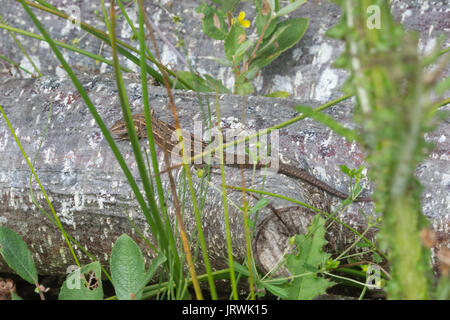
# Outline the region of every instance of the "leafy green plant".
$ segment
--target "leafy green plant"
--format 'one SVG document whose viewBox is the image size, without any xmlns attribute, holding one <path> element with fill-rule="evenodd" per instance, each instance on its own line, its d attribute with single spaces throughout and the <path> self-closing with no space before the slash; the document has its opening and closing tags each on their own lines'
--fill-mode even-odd
<svg viewBox="0 0 450 320">
<path fill-rule="evenodd" d="M 111 253 L 110 264 L 112 282 L 118 299 L 135 300 L 141 299 L 144 290 L 147 284 L 152 278 L 157 270 L 167 259 L 161 254 L 154 258 L 149 268 L 145 272 L 145 262 L 140 249 L 137 245 L 129 236 L 124 234 L 118 238 Z M 0 226 L 0 254 L 7 264 L 12 269 L 22 278 L 28 282 L 36 286 L 36 292 L 38 292 L 43 300 L 46 289 L 39 285 L 37 270 L 29 250 L 26 244 L 19 235 L 9 228 L 4 226 Z M 59 300 L 99 300 L 103 299 L 103 293 L 101 275 L 102 271 L 99 263 L 97 261 L 79 268 L 77 266 L 67 277 L 61 288 L 59 295 Z"/>
<path fill-rule="evenodd" d="M 265 284 L 265 287 L 274 294 L 284 299 L 309 300 L 321 294 L 325 293 L 326 289 L 336 284 L 324 278 L 322 272 L 326 271 L 327 263 L 331 255 L 323 251 L 323 246 L 326 245 L 324 224 L 326 220 L 320 217 L 320 215 L 316 215 L 313 220 L 306 235 L 295 235 L 290 241 L 291 245 L 295 246 L 293 252 L 286 254 L 286 266 L 291 275 L 288 281 L 278 285 L 273 283 Z"/>
<path fill-rule="evenodd" d="M 162 254 L 153 260 L 152 265 L 146 273 L 145 268 L 145 262 L 140 249 L 132 239 L 128 235 L 124 234 L 117 240 L 111 253 L 110 265 L 112 281 L 115 288 L 118 299 L 133 299 L 140 300 L 142 296 L 142 291 L 144 287 L 150 280 L 154 274 L 158 266 L 166 260 Z"/>
<path fill-rule="evenodd" d="M 391 15 L 388 0 L 339 0 L 335 2 L 344 8 L 340 23 L 328 32 L 329 36 L 345 40 L 347 50 L 336 62 L 336 66 L 350 70 L 351 75 L 344 88 L 345 92 L 356 95 L 356 105 L 354 119 L 359 125 L 359 141 L 369 154 L 367 160 L 371 167 L 370 174 L 376 186 L 376 191 L 373 196 L 376 201 L 376 207 L 383 215 L 383 223 L 379 237 L 384 248 L 388 249 L 393 279 L 387 283 L 387 291 L 391 299 L 424 299 L 429 298 L 432 274 L 430 268 L 430 251 L 421 244 L 419 233 L 429 224 L 420 209 L 420 200 L 421 186 L 413 174 L 416 167 L 431 150 L 431 145 L 424 140 L 425 134 L 433 129 L 441 116 L 436 111 L 445 88 L 449 89 L 449 80 L 439 83 L 438 79 L 447 64 L 448 57 L 439 62 L 438 66 L 433 73 L 428 74 L 423 71 L 433 63 L 437 62 L 440 55 L 438 46 L 430 56 L 420 57 L 418 50 L 418 34 L 411 32 L 405 32 L 400 24 L 396 23 Z M 369 19 L 379 19 L 379 27 L 370 27 Z M 369 8 L 377 8 L 374 14 Z"/>
<path fill-rule="evenodd" d="M 66 279 L 61 287 L 59 294 L 59 300 L 102 300 L 104 295 L 103 292 L 103 288 L 101 276 L 101 268 L 99 262 L 94 262 L 76 269 L 73 272 L 67 275 Z"/>
<path fill-rule="evenodd" d="M 118 238 L 113 247 L 110 259 L 110 266 L 112 282 L 116 293 L 116 298 L 120 300 L 138 300 L 142 299 L 143 292 L 147 284 L 152 278 L 157 270 L 166 260 L 164 256 L 160 255 L 153 259 L 149 269 L 145 272 L 145 262 L 140 249 L 134 241 L 127 235 L 123 234 Z M 103 299 L 103 294 L 101 280 L 101 270 L 98 262 L 95 262 L 76 270 L 69 274 L 61 289 L 59 297 L 60 300 Z"/>
<path fill-rule="evenodd" d="M 187 164 L 183 163 L 189 192 L 194 209 L 199 242 L 206 274 L 197 275 L 194 264 L 197 255 L 191 256 L 189 240 L 183 227 L 183 204 L 179 201 L 176 186 L 170 185 L 177 218 L 177 225 L 184 252 L 178 246 L 178 236 L 169 220 L 156 154 L 148 101 L 147 76 L 151 75 L 166 86 L 169 100 L 173 100 L 171 88 L 193 89 L 197 91 L 230 92 L 219 80 L 207 75 L 200 76 L 194 71 L 173 71 L 162 65 L 156 44 L 153 53 L 146 47 L 144 24 L 154 42 L 153 28 L 143 9 L 142 1 L 138 1 L 139 7 L 139 27 L 134 26 L 119 0 L 120 15 L 125 18 L 133 32 L 132 39 L 139 39 L 139 49 L 119 40 L 115 34 L 117 16 L 113 1 L 109 17 L 102 0 L 103 20 L 107 26 L 107 32 L 100 31 L 84 23 L 80 27 L 112 47 L 113 59 L 109 60 L 52 39 L 29 8 L 33 7 L 65 19 L 67 16 L 43 0 L 37 0 L 38 4 L 25 0 L 19 0 L 43 36 L 37 35 L 0 23 L 1 28 L 47 42 L 71 78 L 111 147 L 134 192 L 157 243 L 150 246 L 159 250 L 149 270 L 145 271 L 142 254 L 136 244 L 125 234 L 118 239 L 111 254 L 111 279 L 118 299 L 144 299 L 161 294 L 167 299 L 188 298 L 186 287 L 193 284 L 197 299 L 203 298 L 199 285 L 199 281 L 208 281 L 211 297 L 217 299 L 214 280 L 230 279 L 233 298 L 238 298 L 237 285 L 240 276 L 249 278 L 250 299 L 263 294 L 254 292 L 254 287 L 263 288 L 283 299 L 310 299 L 322 293 L 333 284 L 328 278 L 340 279 L 329 272 L 339 266 L 340 260 L 354 246 L 368 246 L 379 262 L 385 254 L 361 234 L 336 218 L 361 191 L 359 183 L 362 168 L 352 170 L 344 167 L 343 171 L 357 182 L 350 192 L 350 196 L 332 215 L 295 200 L 261 190 L 226 186 L 222 167 L 222 182 L 223 202 L 227 203 L 226 188 L 284 199 L 318 212 L 307 235 L 293 237 L 294 252 L 288 253 L 283 262 L 291 273 L 291 278 L 271 278 L 258 272 L 252 257 L 250 231 L 255 226 L 245 219 L 247 254 L 244 266 L 234 262 L 227 208 L 224 212 L 227 236 L 229 268 L 213 272 L 210 266 L 202 229 L 201 206 L 197 201 Z M 303 106 L 293 106 L 303 114 L 258 133 L 266 134 L 309 117 L 321 122 L 348 139 L 358 141 L 373 151 L 372 167 L 393 177 L 400 164 L 387 164 L 386 157 L 393 149 L 408 145 L 405 139 L 392 142 L 390 134 L 403 138 L 402 126 L 386 132 L 375 132 L 380 125 L 386 128 L 402 115 L 399 110 L 407 110 L 407 103 L 413 105 L 422 92 L 405 100 L 398 110 L 378 110 L 372 119 L 363 112 L 361 90 L 368 90 L 375 107 L 394 105 L 403 79 L 413 75 L 416 82 L 420 65 L 413 67 L 402 61 L 403 33 L 393 26 L 395 35 L 391 39 L 384 34 L 368 33 L 368 42 L 361 41 L 358 31 L 346 26 L 344 21 L 329 34 L 348 40 L 349 46 L 356 41 L 356 48 L 365 48 L 359 54 L 366 68 L 361 74 L 354 70 L 347 94 L 315 109 Z M 280 21 L 281 17 L 298 8 L 305 0 L 292 1 L 282 8 L 279 0 L 255 0 L 256 15 L 253 23 L 246 19 L 244 12 L 234 13 L 239 0 L 214 0 L 215 5 L 201 4 L 196 11 L 202 15 L 202 24 L 205 34 L 214 39 L 223 41 L 225 59 L 221 63 L 232 68 L 235 78 L 234 93 L 247 94 L 253 92 L 252 81 L 261 69 L 299 41 L 307 29 L 308 19 L 298 18 Z M 114 67 L 121 106 L 144 189 L 140 190 L 109 132 L 80 82 L 57 48 L 63 47 L 104 62 Z M 142 90 L 152 166 L 146 166 L 131 118 L 131 113 L 121 72 L 130 71 L 119 64 L 119 55 L 140 67 L 142 82 Z M 61 290 L 60 299 L 102 299 L 100 263 L 95 262 L 76 270 L 69 276 Z M 326 242 L 324 238 L 324 220 L 320 215 L 354 232 L 359 238 L 334 261 L 322 250 Z M 362 133 L 344 127 L 320 111 L 351 97 L 354 93 L 358 97 L 359 107 L 356 117 L 362 125 Z M 378 198 L 378 208 L 384 211 L 391 205 L 396 209 L 403 209 L 403 205 L 416 205 L 418 192 L 414 180 L 405 175 L 399 178 L 408 177 L 403 189 L 408 192 Z M 409 162 L 405 173 L 411 173 L 415 163 L 423 156 L 418 150 L 425 145 L 417 137 L 425 132 L 428 123 L 421 123 L 415 133 L 415 152 L 409 153 L 414 161 Z M 369 60 L 378 49 L 385 55 L 396 52 L 391 68 L 403 76 L 380 69 L 378 61 L 386 60 L 385 56 Z M 25 268 L 20 269 L 17 262 L 11 263 L 36 286 L 35 276 L 22 244 L 20 250 Z M 262 198 L 254 207 L 249 208 L 244 196 L 242 211 L 245 218 L 268 204 L 267 198 Z M 145 286 L 160 264 L 168 282 Z M 380 174 L 376 182 L 385 192 L 393 181 Z M 423 113 L 414 114 L 429 120 L 437 108 L 435 104 Z M 338 62 L 351 69 L 349 60 L 354 54 L 348 51 Z M 436 92 L 442 94 L 448 87 L 449 81 L 436 85 Z M 243 139 L 222 145 L 221 149 L 250 140 L 252 135 Z M 177 129 L 180 127 L 174 102 L 170 105 Z M 396 203 L 395 198 L 414 195 L 411 202 Z M 15 261 L 11 256 L 10 242 L 4 240 L 8 261 Z M 70 248 L 72 243 L 84 249 L 61 228 Z M 257 38 L 253 39 L 246 34 L 251 26 L 256 29 Z M 391 224 L 385 228 L 385 233 L 401 231 Z M 407 220 L 405 216 L 395 216 L 392 210 L 384 216 Z M 185 276 L 184 264 L 188 264 L 190 279 Z M 285 92 L 271 93 L 276 97 L 287 97 Z M 82 284 L 77 291 L 72 288 L 78 279 Z M 412 249 L 418 252 L 417 247 L 398 246 L 404 250 Z M 356 9 L 357 21 L 365 15 Z M 418 89 L 426 91 L 432 86 L 420 85 Z M 405 118 L 403 129 L 412 127 Z M 417 215 L 412 217 L 412 225 L 420 220 Z M 397 240 L 387 240 L 389 248 Z M 375 50 L 363 46 L 368 44 L 375 45 Z M 156 64 L 158 68 L 153 70 L 149 62 Z M 436 60 L 436 56 L 429 59 L 428 64 Z M 6 231 L 6 238 L 15 238 Z M 400 279 L 398 272 L 393 284 Z M 439 292 L 446 292 L 443 284 Z M 386 144 L 389 148 L 385 150 L 380 147 Z M 426 259 L 425 255 L 414 262 Z M 413 82 L 406 87 L 415 87 Z M 378 35 L 382 41 L 376 43 Z M 216 113 L 220 121 L 219 108 Z"/>
<path fill-rule="evenodd" d="M 247 37 L 246 29 L 250 27 L 250 21 L 245 19 L 245 12 L 241 11 L 236 18 L 233 14 L 234 8 L 240 1 L 215 0 L 216 6 L 203 3 L 195 10 L 202 15 L 202 25 L 204 33 L 214 40 L 224 40 L 224 49 L 226 60 L 218 60 L 224 65 L 232 68 L 235 76 L 234 93 L 246 95 L 254 91 L 251 81 L 256 77 L 261 69 L 272 62 L 283 52 L 295 45 L 302 37 L 307 28 L 308 20 L 304 18 L 295 18 L 279 21 L 281 17 L 295 10 L 306 1 L 302 0 L 296 0 L 281 8 L 279 1 L 259 0 L 254 1 L 256 10 L 255 27 L 258 35 L 257 39 Z M 216 87 L 219 91 L 223 86 Z"/>
</svg>

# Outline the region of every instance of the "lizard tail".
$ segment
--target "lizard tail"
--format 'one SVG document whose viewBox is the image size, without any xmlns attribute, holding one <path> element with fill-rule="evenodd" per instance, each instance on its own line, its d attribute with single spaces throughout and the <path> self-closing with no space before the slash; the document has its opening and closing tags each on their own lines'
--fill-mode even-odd
<svg viewBox="0 0 450 320">
<path fill-rule="evenodd" d="M 299 179 L 312 185 L 315 186 L 324 191 L 343 200 L 348 198 L 348 194 L 346 194 L 330 186 L 324 182 L 316 178 L 307 172 L 306 170 L 297 168 L 287 164 L 282 164 L 279 169 L 279 173 L 281 173 L 294 178 Z M 354 202 L 367 202 L 374 201 L 369 197 L 361 197 L 361 196 L 354 200 Z"/>
</svg>

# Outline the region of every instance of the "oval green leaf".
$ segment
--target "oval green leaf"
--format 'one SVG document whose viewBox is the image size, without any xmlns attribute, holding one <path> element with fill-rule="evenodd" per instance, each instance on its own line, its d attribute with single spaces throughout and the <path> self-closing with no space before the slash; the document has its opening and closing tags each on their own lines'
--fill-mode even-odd
<svg viewBox="0 0 450 320">
<path fill-rule="evenodd" d="M 201 13 L 203 15 L 202 20 L 202 27 L 205 34 L 214 39 L 219 40 L 224 40 L 228 32 L 227 27 L 225 23 L 225 15 L 222 10 L 218 10 L 213 6 L 209 6 L 205 3 L 203 3 L 197 7 L 196 10 L 197 13 Z"/>
<path fill-rule="evenodd" d="M 19 235 L 12 230 L 5 226 L 0 226 L 0 253 L 7 264 L 12 269 L 21 277 L 28 282 L 35 285 L 38 281 L 38 277 L 36 268 L 30 252 L 26 244 Z"/>
<path fill-rule="evenodd" d="M 145 269 L 145 262 L 140 249 L 128 235 L 124 234 L 119 237 L 114 246 L 111 253 L 110 262 L 111 277 L 118 300 L 141 300 L 143 284 L 146 278 Z"/>
<path fill-rule="evenodd" d="M 275 17 L 279 17 L 287 14 L 295 10 L 300 6 L 306 2 L 306 0 L 298 0 L 293 2 L 292 2 L 279 10 L 276 14 Z"/>
<path fill-rule="evenodd" d="M 272 35 L 262 43 L 257 52 L 255 60 L 252 63 L 252 65 L 261 68 L 269 64 L 283 52 L 295 45 L 303 36 L 308 26 L 308 19 L 304 18 L 295 18 L 293 19 L 285 20 L 278 24 Z"/>
</svg>

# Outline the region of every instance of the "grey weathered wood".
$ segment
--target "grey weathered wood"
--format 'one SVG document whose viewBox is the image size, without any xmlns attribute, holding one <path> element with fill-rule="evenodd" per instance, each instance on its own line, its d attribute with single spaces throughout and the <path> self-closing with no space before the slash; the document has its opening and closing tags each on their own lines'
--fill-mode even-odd
<svg viewBox="0 0 450 320">
<path fill-rule="evenodd" d="M 339 21 L 341 11 L 339 6 L 328 0 L 308 1 L 289 15 L 289 18 L 309 18 L 308 28 L 300 42 L 262 70 L 261 75 L 256 78 L 255 91 L 258 96 L 281 90 L 289 92 L 293 97 L 305 97 L 324 103 L 339 95 L 339 91 L 349 74 L 345 70 L 333 68 L 332 64 L 342 52 L 344 46 L 343 42 L 327 37 L 325 32 Z M 213 58 L 225 58 L 222 41 L 214 41 L 203 33 L 200 15 L 194 10 L 202 2 L 197 0 L 185 0 L 183 1 L 146 1 L 145 5 L 148 17 L 155 23 L 170 42 L 175 45 L 180 37 L 184 42 L 188 54 L 185 58 L 190 62 L 195 70 L 201 73 L 207 73 L 219 79 L 231 89 L 234 77 L 232 69 L 222 65 Z M 437 37 L 442 34 L 446 36 L 441 48 L 447 48 L 450 44 L 448 1 L 444 0 L 438 1 L 410 0 L 406 1 L 391 1 L 392 12 L 397 21 L 401 22 L 407 30 L 417 30 L 420 34 L 420 48 L 432 48 Z M 101 47 L 102 56 L 111 57 L 111 49 L 107 46 L 102 46 L 101 40 L 94 37 L 85 37 L 85 30 L 76 28 L 66 20 L 55 17 L 45 12 L 37 10 L 35 11 L 51 38 L 69 42 L 74 39 L 81 39 L 79 46 L 87 51 L 97 53 Z M 64 73 L 59 66 L 59 62 L 46 46 L 39 41 L 28 37 L 21 37 L 21 44 L 31 52 L 33 60 L 41 69 L 43 74 L 56 76 Z M 96 10 L 102 11 L 100 3 L 86 0 L 58 1 L 54 0 L 48 2 L 64 11 L 69 11 L 71 6 L 76 6 L 80 11 L 82 21 L 100 30 L 105 30 L 105 25 L 96 15 Z M 2 16 L 8 25 L 40 34 L 18 1 L 2 1 Z M 103 73 L 111 68 L 88 57 L 65 50 L 65 57 L 70 65 L 81 70 Z M 32 71 L 34 70 L 25 57 L 17 57 L 18 48 L 13 38 L 6 32 L 0 32 L 0 39 L 2 54 Z M 187 66 L 183 64 L 181 59 L 157 36 L 158 45 L 165 64 L 169 64 L 174 70 L 186 70 Z M 255 25 L 255 9 L 252 1 L 241 2 L 233 14 L 243 10 L 252 24 L 247 33 L 252 35 Z M 131 37 L 131 28 L 124 28 L 117 29 L 117 37 L 138 49 L 138 40 Z M 16 77 L 29 76 L 24 73 L 20 74 L 13 66 L 0 62 L 0 76 L 11 74 Z M 132 21 L 137 25 L 136 4 L 126 8 Z M 137 66 L 124 61 L 124 65 L 139 73 Z M 181 24 L 173 23 L 173 14 L 181 18 Z"/>
<path fill-rule="evenodd" d="M 44 78 L 36 80 L 12 80 L 0 82 L 0 102 L 11 122 L 28 156 L 33 159 L 41 139 L 51 102 L 53 106 L 50 125 L 42 148 L 36 159 L 35 169 L 67 231 L 105 265 L 114 242 L 123 231 L 131 234 L 142 246 L 148 258 L 153 254 L 132 230 L 124 211 L 132 213 L 138 226 L 152 242 L 152 237 L 133 195 L 119 166 L 104 138 L 80 96 L 74 89 L 70 81 L 53 78 Z M 29 192 L 30 171 L 3 119 L 0 120 L 0 224 L 9 226 L 24 237 L 29 245 L 40 274 L 62 274 L 73 261 L 59 231 L 32 203 Z M 317 177 L 345 193 L 349 180 L 338 170 L 341 164 L 356 168 L 363 163 L 363 155 L 356 145 L 347 141 L 311 120 L 304 120 L 280 131 L 281 155 L 297 166 L 306 168 Z M 269 198 L 283 220 L 282 224 L 269 208 L 264 208 L 259 215 L 253 246 L 261 268 L 269 270 L 281 255 L 289 235 L 305 229 L 312 214 L 286 201 Z M 286 120 L 296 115 L 291 106 L 297 103 L 307 104 L 311 101 L 249 97 L 245 104 L 240 96 L 219 96 L 223 128 L 239 126 L 244 103 L 246 126 L 251 129 L 262 129 Z M 210 185 L 202 216 L 203 224 L 213 267 L 217 269 L 227 266 L 224 223 L 221 194 Z M 424 197 L 424 210 L 432 208 L 430 216 L 434 229 L 449 237 L 446 232 L 448 224 L 446 186 L 432 180 L 433 171 L 427 175 L 426 170 L 443 164 L 431 158 L 420 169 L 418 174 L 425 186 Z M 264 189 L 290 197 L 312 203 L 327 211 L 333 208 L 340 202 L 321 191 L 287 177 L 277 174 L 267 177 Z M 103 77 L 82 78 L 83 84 L 108 127 L 121 117 L 114 81 Z M 242 215 L 231 203 L 242 206 L 241 192 L 228 192 L 234 254 L 239 262 L 245 257 L 245 248 Z M 197 94 L 190 92 L 176 92 L 175 98 L 183 128 L 193 130 L 193 119 L 201 120 L 201 110 Z M 151 86 L 149 95 L 152 106 L 160 119 L 171 122 L 165 89 Z M 369 215 L 374 211 L 370 203 L 352 205 L 343 215 L 343 220 L 362 232 L 366 225 L 358 211 L 361 207 Z M 330 250 L 335 252 L 353 241 L 356 237 L 335 224 L 328 234 Z M 139 82 L 127 81 L 127 89 L 131 106 L 134 112 L 140 111 L 142 105 Z M 351 126 L 351 101 L 331 109 L 329 113 L 339 121 Z M 138 175 L 130 143 L 122 140 L 118 145 L 134 175 Z M 190 238 L 195 239 L 195 221 L 188 196 L 186 200 L 185 224 Z M 227 184 L 241 186 L 241 176 L 238 168 L 226 168 Z M 245 170 L 246 187 L 260 188 L 264 179 L 261 174 L 256 174 L 252 185 L 252 170 Z M 169 214 L 174 217 L 167 177 L 163 174 L 163 182 L 167 191 Z M 37 185 L 33 181 L 33 189 L 39 203 L 48 208 Z M 212 174 L 212 184 L 220 188 L 220 175 Z M 215 101 L 215 95 L 200 95 L 202 102 Z M 90 261 L 78 248 L 76 249 L 84 264 Z M 9 270 L 0 258 L 0 271 Z M 448 123 L 435 134 L 444 134 Z M 445 141 L 436 150 L 449 147 Z M 193 175 L 197 190 L 200 180 Z M 255 199 L 247 195 L 249 202 L 256 203 Z M 162 153 L 158 148 L 158 157 L 162 160 Z M 175 177 L 181 182 L 179 170 Z M 214 105 L 211 110 L 215 120 Z"/>
</svg>

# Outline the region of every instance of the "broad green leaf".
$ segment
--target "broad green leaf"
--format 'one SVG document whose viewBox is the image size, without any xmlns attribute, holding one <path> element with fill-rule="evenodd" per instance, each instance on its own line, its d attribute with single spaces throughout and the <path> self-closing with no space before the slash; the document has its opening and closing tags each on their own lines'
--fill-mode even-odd
<svg viewBox="0 0 450 320">
<path fill-rule="evenodd" d="M 340 39 L 345 36 L 348 31 L 348 30 L 345 24 L 338 24 L 333 27 L 327 30 L 325 34 L 326 34 L 326 36 L 333 38 Z"/>
<path fill-rule="evenodd" d="M 103 291 L 101 277 L 101 268 L 99 262 L 97 261 L 75 270 L 67 276 L 60 290 L 59 296 L 59 300 L 103 300 Z"/>
<path fill-rule="evenodd" d="M 236 88 L 236 94 L 242 95 L 246 95 L 250 94 L 254 92 L 254 89 L 251 83 L 249 82 L 245 82 L 243 83 L 239 83 Z"/>
<path fill-rule="evenodd" d="M 302 18 L 296 18 L 283 21 L 278 24 L 272 35 L 268 39 L 264 40 L 257 52 L 256 57 L 252 64 L 260 68 L 261 68 L 269 64 L 283 52 L 295 45 L 303 36 L 308 26 L 308 19 Z"/>
<path fill-rule="evenodd" d="M 220 80 L 215 79 L 208 75 L 205 75 L 205 79 L 198 75 L 196 75 L 188 71 L 176 71 L 177 77 L 178 77 L 187 83 L 194 88 L 196 92 L 210 92 L 227 93 L 231 93 L 229 89 L 228 89 L 222 84 Z"/>
<path fill-rule="evenodd" d="M 262 285 L 262 286 L 276 296 L 283 299 L 289 299 L 289 293 L 288 289 L 284 286 L 279 285 L 275 285 L 272 283 L 270 283 L 262 281 L 263 282 L 258 282 L 258 284 Z M 287 282 L 287 280 L 283 281 L 286 282 Z"/>
<path fill-rule="evenodd" d="M 205 34 L 214 39 L 219 40 L 224 40 L 226 37 L 228 32 L 227 30 L 227 26 L 225 22 L 225 15 L 223 11 L 219 9 L 217 9 L 213 6 L 209 6 L 205 3 L 203 3 L 196 8 L 196 12 L 203 14 L 202 21 L 202 27 Z"/>
<path fill-rule="evenodd" d="M 293 2 L 292 2 L 279 10 L 280 11 L 276 12 L 275 17 L 279 17 L 290 13 L 291 12 L 295 10 L 306 2 L 306 0 L 297 0 Z"/>
<path fill-rule="evenodd" d="M 289 98 L 289 93 L 285 91 L 276 91 L 274 92 L 273 92 L 269 94 L 265 95 L 265 97 L 282 98 Z"/>
<path fill-rule="evenodd" d="M 206 83 L 206 84 L 211 92 L 224 93 L 231 93 L 231 91 L 223 85 L 221 81 L 216 79 L 211 76 L 207 74 L 204 75 Z"/>
<path fill-rule="evenodd" d="M 0 226 L 0 253 L 3 258 L 10 268 L 14 270 L 18 275 L 28 282 L 34 285 L 38 282 L 38 277 L 36 268 L 30 252 L 26 244 L 19 235 L 12 230 L 5 226 Z"/>
<path fill-rule="evenodd" d="M 273 12 L 267 0 L 256 0 L 255 3 L 257 13 L 256 17 L 256 21 L 257 33 L 261 36 L 263 30 L 265 25 L 269 23 L 264 32 L 263 40 L 264 39 L 268 38 L 276 28 L 279 19 L 274 17 Z M 276 1 L 275 6 L 275 11 L 279 10 L 279 3 L 280 2 Z"/>
<path fill-rule="evenodd" d="M 348 58 L 347 60 L 347 57 L 340 55 L 342 56 L 337 57 L 333 64 L 332 64 L 334 68 L 345 68 L 350 67 L 350 62 Z"/>
<path fill-rule="evenodd" d="M 211 0 L 214 2 L 220 5 L 222 11 L 227 12 L 233 8 L 240 0 Z"/>
<path fill-rule="evenodd" d="M 239 273 L 244 276 L 248 277 L 249 275 L 249 273 L 248 268 L 247 268 L 235 261 L 233 261 L 234 268 L 236 273 Z"/>
<path fill-rule="evenodd" d="M 241 77 L 245 77 L 247 80 L 251 80 L 255 78 L 259 73 L 260 72 L 260 68 L 257 66 L 253 64 L 252 64 L 249 69 L 249 70 L 241 74 Z"/>
<path fill-rule="evenodd" d="M 245 35 L 246 37 L 245 31 L 243 27 L 236 23 L 231 27 L 230 31 L 226 37 L 224 45 L 225 53 L 226 56 L 229 61 L 233 61 L 233 59 L 235 55 L 237 50 L 240 46 L 245 40 Z"/>
<path fill-rule="evenodd" d="M 271 0 L 255 0 L 254 2 L 256 10 L 259 14 L 259 12 L 266 13 L 271 13 L 270 9 L 271 10 L 274 11 L 278 11 L 280 8 L 279 0 L 269 1 Z"/>
<path fill-rule="evenodd" d="M 265 25 L 269 22 L 269 24 L 264 31 L 264 33 L 263 40 L 267 39 L 273 32 L 276 28 L 278 23 L 278 18 L 273 18 L 269 15 L 264 15 L 260 13 L 258 13 L 255 21 L 258 35 L 261 36 L 263 30 Z"/>
<path fill-rule="evenodd" d="M 123 233 L 117 240 L 111 252 L 110 263 L 111 276 L 113 285 L 115 289 L 116 295 L 119 300 L 140 300 L 142 296 L 142 292 L 141 290 L 142 284 L 146 278 L 145 266 L 145 262 L 140 249 L 136 243 L 127 235 Z"/>
<path fill-rule="evenodd" d="M 316 271 L 330 258 L 330 254 L 323 252 L 323 247 L 327 242 L 325 239 L 325 226 L 324 228 L 325 219 L 321 218 L 320 215 L 316 215 L 313 220 L 309 229 L 307 235 L 298 235 L 295 237 L 296 243 L 298 249 L 297 254 L 288 255 L 286 266 L 293 275 L 301 275 L 312 271 Z M 320 277 L 316 274 L 310 274 L 295 279 L 286 286 L 289 290 L 290 298 L 296 299 L 307 300 L 311 299 L 320 294 L 323 294 L 327 288 L 335 284 L 329 281 L 324 278 Z"/>
<path fill-rule="evenodd" d="M 312 108 L 305 106 L 298 105 L 293 107 L 297 111 L 298 111 L 311 118 L 322 123 L 337 133 L 344 137 L 349 141 L 357 141 L 358 137 L 355 130 L 351 130 L 346 128 L 339 123 L 337 121 L 321 112 L 318 112 Z"/>
<path fill-rule="evenodd" d="M 253 45 L 254 41 L 253 39 L 249 39 L 240 44 L 235 53 L 235 56 L 242 56 L 246 51 L 249 47 Z"/>
<path fill-rule="evenodd" d="M 267 1 L 269 4 L 272 11 L 276 11 L 277 10 L 276 6 L 276 2 L 278 1 L 274 0 L 267 0 Z"/>
<path fill-rule="evenodd" d="M 265 41 L 263 41 L 261 46 L 258 49 L 258 54 L 264 54 L 264 52 L 270 49 L 274 44 L 278 47 L 278 45 L 277 41 L 279 37 L 288 27 L 287 25 L 281 26 L 277 25 L 277 27 L 274 33 L 270 38 Z"/>
<path fill-rule="evenodd" d="M 157 257 L 153 259 L 151 264 L 145 275 L 143 282 L 141 283 L 141 287 L 138 291 L 138 293 L 141 293 L 146 284 L 149 282 L 157 270 L 167 259 L 161 252 Z"/>
<path fill-rule="evenodd" d="M 233 63 L 232 62 L 225 59 L 218 58 L 214 58 L 214 62 L 215 61 L 226 67 L 233 67 Z"/>
<path fill-rule="evenodd" d="M 250 81 L 259 74 L 260 70 L 260 68 L 252 63 L 247 71 L 242 72 L 234 82 L 238 84 L 244 82 L 248 82 Z M 246 54 L 245 57 L 247 58 Z"/>
<path fill-rule="evenodd" d="M 269 24 L 264 32 L 263 40 L 265 40 L 269 38 L 273 33 L 276 29 L 278 24 L 279 19 L 278 18 L 274 18 L 273 20 L 272 18 Z M 262 31 L 263 30 L 259 31 L 262 32 Z M 260 32 L 259 35 L 261 34 Z"/>
</svg>

